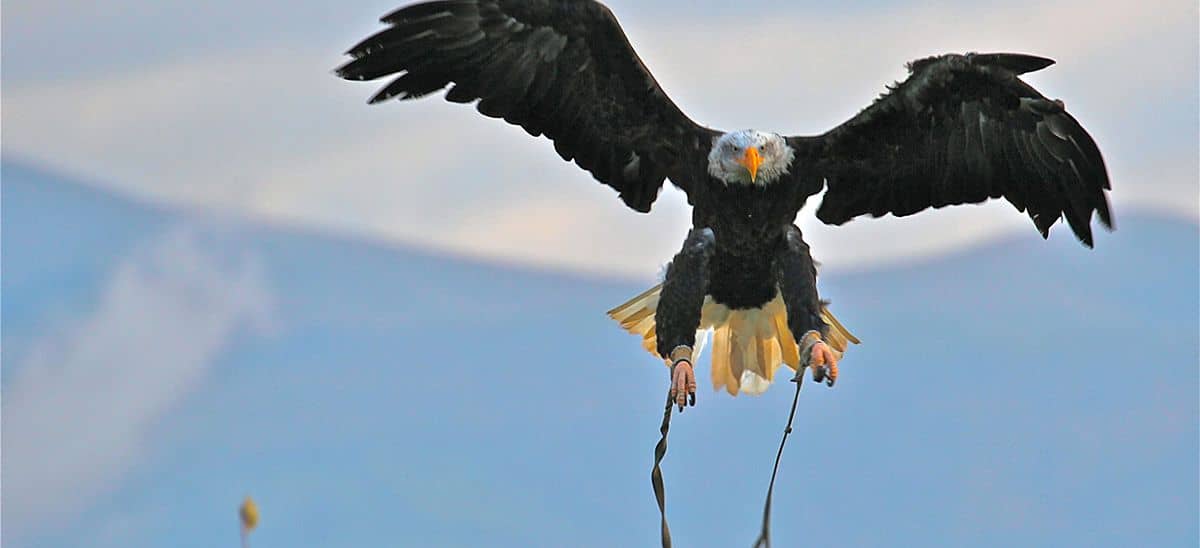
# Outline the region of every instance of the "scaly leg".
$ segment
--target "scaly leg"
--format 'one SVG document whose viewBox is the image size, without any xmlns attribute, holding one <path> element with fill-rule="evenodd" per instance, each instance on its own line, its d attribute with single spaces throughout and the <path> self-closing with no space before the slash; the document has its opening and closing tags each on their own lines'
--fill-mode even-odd
<svg viewBox="0 0 1200 548">
<path fill-rule="evenodd" d="M 672 394 L 681 411 L 686 403 L 695 404 L 696 381 L 691 357 L 704 300 L 708 287 L 708 269 L 715 245 L 715 234 L 710 228 L 699 228 L 690 231 L 681 251 L 675 256 L 668 267 L 656 313 L 656 335 L 659 354 L 672 364 Z"/>
<path fill-rule="evenodd" d="M 811 368 L 814 381 L 823 382 L 832 387 L 837 377 L 837 354 L 822 340 L 827 336 L 829 328 L 820 317 L 821 304 L 816 285 L 816 266 L 811 257 L 808 245 L 803 241 L 801 231 L 793 225 L 786 232 L 783 244 L 776 257 L 776 273 L 781 294 L 787 310 L 788 326 L 799 345 L 801 360 L 801 369 L 796 373 L 801 374 L 806 366 Z"/>
</svg>

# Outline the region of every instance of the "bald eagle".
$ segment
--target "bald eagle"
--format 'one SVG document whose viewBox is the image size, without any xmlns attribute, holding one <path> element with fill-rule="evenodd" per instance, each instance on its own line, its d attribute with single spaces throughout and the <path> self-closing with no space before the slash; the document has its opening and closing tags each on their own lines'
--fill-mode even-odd
<svg viewBox="0 0 1200 548">
<path fill-rule="evenodd" d="M 648 212 L 667 179 L 684 192 L 693 210 L 693 228 L 667 269 L 663 283 L 609 312 L 624 328 L 642 337 L 644 347 L 672 367 L 672 392 L 677 404 L 694 403 L 698 332 L 713 330 L 712 384 L 733 394 L 764 391 L 781 363 L 832 386 L 842 352 L 857 340 L 829 312 L 817 293 L 815 264 L 794 219 L 809 197 L 826 190 L 815 216 L 825 223 L 838 226 L 858 216 L 910 215 L 926 209 L 1003 198 L 1029 216 L 1043 237 L 1062 218 L 1085 247 L 1093 246 L 1092 217 L 1111 230 L 1107 171 L 1096 143 L 1059 101 L 1046 98 L 1018 76 L 1052 65 L 1051 59 L 1010 53 L 940 55 L 909 62 L 909 75 L 848 121 L 818 136 L 789 136 L 753 129 L 728 132 L 705 127 L 689 119 L 664 92 L 633 49 L 611 11 L 594 0 L 443 0 L 408 5 L 381 18 L 387 27 L 352 47 L 337 74 L 349 80 L 372 80 L 397 74 L 369 102 L 415 99 L 446 88 L 445 100 L 471 104 L 481 113 L 551 139 L 558 154 L 617 191 L 622 201 L 636 212 Z"/>
</svg>

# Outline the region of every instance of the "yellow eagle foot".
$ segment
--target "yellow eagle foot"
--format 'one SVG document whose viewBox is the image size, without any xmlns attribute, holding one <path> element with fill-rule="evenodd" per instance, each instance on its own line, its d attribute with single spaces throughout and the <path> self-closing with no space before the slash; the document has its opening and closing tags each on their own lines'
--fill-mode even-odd
<svg viewBox="0 0 1200 548">
<path fill-rule="evenodd" d="M 828 345 L 823 342 L 818 342 L 812 346 L 810 353 L 809 362 L 812 372 L 812 377 L 815 382 L 820 382 L 824 381 L 827 386 L 832 387 L 835 383 L 838 376 L 838 361 L 837 354 Z"/>
<path fill-rule="evenodd" d="M 695 406 L 697 384 L 693 366 L 691 362 L 692 356 L 692 348 L 684 346 L 680 346 L 673 351 L 671 356 L 673 363 L 671 370 L 672 380 L 670 396 L 678 406 L 681 413 L 686 405 Z"/>
<path fill-rule="evenodd" d="M 814 382 L 824 382 L 827 386 L 832 387 L 836 381 L 838 374 L 837 364 L 841 354 L 823 340 L 819 332 L 811 330 L 803 335 L 799 344 L 800 366 L 793 381 L 798 383 L 806 369 L 811 369 Z"/>
</svg>

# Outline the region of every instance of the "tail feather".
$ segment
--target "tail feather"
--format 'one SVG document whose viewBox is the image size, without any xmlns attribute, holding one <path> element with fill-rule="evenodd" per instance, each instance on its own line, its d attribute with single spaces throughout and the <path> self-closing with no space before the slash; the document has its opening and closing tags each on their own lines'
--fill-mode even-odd
<svg viewBox="0 0 1200 548">
<path fill-rule="evenodd" d="M 703 306 L 697 340 L 701 341 L 711 330 L 712 336 L 711 376 L 714 390 L 724 389 L 735 397 L 738 393 L 759 394 L 768 388 L 779 366 L 785 365 L 795 372 L 799 368 L 800 360 L 796 341 L 787 326 L 786 308 L 781 298 L 777 297 L 759 309 L 745 310 L 732 310 L 707 298 Z M 662 287 L 660 283 L 607 313 L 623 327 L 633 334 L 642 336 L 642 346 L 653 355 L 658 356 L 655 315 Z M 859 344 L 860 340 L 841 324 L 826 307 L 822 307 L 821 318 L 830 327 L 826 342 L 840 357 L 851 344 Z M 695 363 L 704 344 L 697 344 L 692 357 Z"/>
<path fill-rule="evenodd" d="M 644 320 L 651 317 L 655 314 L 654 310 L 648 307 L 645 307 L 631 314 L 620 322 L 622 327 L 627 329 L 633 329 Z"/>
<path fill-rule="evenodd" d="M 782 361 L 794 371 L 799 369 L 800 360 L 798 344 L 788 328 L 787 323 L 786 314 L 782 315 L 774 315 L 773 320 L 776 332 L 779 334 L 779 341 L 782 351 Z"/>
<path fill-rule="evenodd" d="M 827 307 L 822 307 L 821 315 L 822 319 L 830 328 L 829 330 L 828 343 L 834 350 L 840 353 L 845 353 L 850 343 L 859 344 L 862 342 L 856 337 L 829 311 Z"/>
<path fill-rule="evenodd" d="M 729 340 L 730 330 L 728 326 L 722 326 L 714 330 L 713 337 L 711 360 L 711 374 L 714 391 L 726 387 L 731 394 L 736 396 L 738 386 L 737 379 L 733 376 L 731 368 L 731 345 Z"/>
<path fill-rule="evenodd" d="M 653 324 L 649 329 L 645 331 L 642 343 L 643 348 L 645 349 L 653 355 L 658 356 L 656 335 Z"/>
<path fill-rule="evenodd" d="M 770 364 L 782 364 L 782 353 L 777 338 L 772 337 L 768 339 L 760 339 L 760 343 L 759 354 L 762 358 L 760 364 L 768 367 L 762 367 L 756 372 L 769 382 L 773 381 L 774 374 L 777 367 L 771 367 Z"/>
<path fill-rule="evenodd" d="M 747 359 L 746 339 L 752 336 L 746 329 L 744 316 L 737 314 L 731 314 L 727 321 L 728 330 L 730 335 L 731 351 L 731 372 L 735 378 L 740 378 L 744 370 Z"/>
<path fill-rule="evenodd" d="M 727 331 L 729 335 L 730 346 L 729 357 L 729 367 L 732 380 L 727 387 L 733 396 L 738 392 L 741 378 L 745 369 L 745 352 L 743 349 L 743 344 L 744 334 L 739 332 L 740 322 L 736 321 L 740 318 L 738 315 L 731 315 L 730 321 L 727 325 Z"/>
<path fill-rule="evenodd" d="M 625 303 L 608 311 L 608 315 L 619 322 L 628 329 L 626 325 L 630 318 L 642 311 L 648 311 L 650 315 L 654 315 L 661 290 L 661 283 L 631 299 Z"/>
<path fill-rule="evenodd" d="M 639 333 L 654 333 L 655 320 L 653 314 L 640 319 L 635 322 L 634 321 L 628 322 L 630 325 L 626 329 L 632 332 Z"/>
</svg>

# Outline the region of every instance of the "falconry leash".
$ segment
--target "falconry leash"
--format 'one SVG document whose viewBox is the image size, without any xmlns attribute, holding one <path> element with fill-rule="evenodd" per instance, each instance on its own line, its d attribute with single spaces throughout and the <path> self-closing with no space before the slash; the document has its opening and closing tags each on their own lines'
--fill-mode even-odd
<svg viewBox="0 0 1200 548">
<path fill-rule="evenodd" d="M 654 462 L 651 474 L 651 479 L 655 497 L 660 513 L 661 544 L 663 548 L 671 548 L 672 542 L 669 528 L 665 514 L 665 489 L 660 465 L 665 456 L 672 408 L 675 404 L 675 399 L 669 388 L 660 431 L 661 437 L 654 449 Z M 764 506 L 760 535 L 755 542 L 754 548 L 770 548 L 769 528 L 773 489 L 786 440 L 791 432 L 799 396 L 803 382 L 803 375 L 807 367 L 801 366 L 792 381 L 797 384 L 785 429 L 776 455 Z"/>
</svg>

